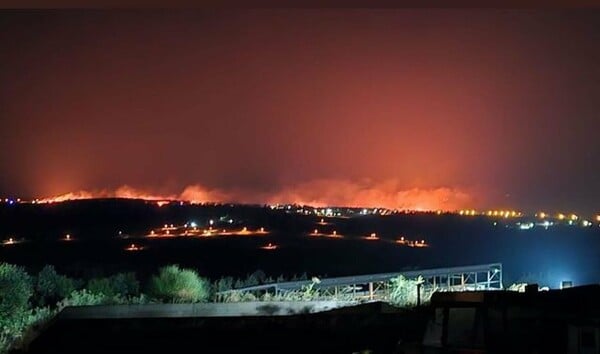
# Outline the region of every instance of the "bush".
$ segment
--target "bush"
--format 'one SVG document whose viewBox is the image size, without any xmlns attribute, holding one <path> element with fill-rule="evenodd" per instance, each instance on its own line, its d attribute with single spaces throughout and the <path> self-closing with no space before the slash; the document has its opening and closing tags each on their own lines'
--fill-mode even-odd
<svg viewBox="0 0 600 354">
<path fill-rule="evenodd" d="M 11 321 L 15 317 L 22 316 L 29 307 L 29 301 L 33 293 L 33 283 L 31 278 L 22 267 L 5 263 L 0 263 L 0 325 L 4 325 L 4 322 Z"/>
<path fill-rule="evenodd" d="M 227 303 L 245 302 L 258 301 L 257 297 L 253 294 L 249 292 L 243 292 L 241 291 L 233 290 L 226 293 L 221 296 L 221 301 Z"/>
<path fill-rule="evenodd" d="M 38 274 L 35 288 L 37 295 L 37 303 L 41 305 L 53 304 L 66 297 L 75 290 L 75 284 L 74 280 L 62 275 L 58 274 L 53 266 L 47 264 Z"/>
<path fill-rule="evenodd" d="M 13 316 L 10 321 L 5 322 L 0 329 L 0 354 L 7 353 L 11 348 L 19 346 L 19 342 L 26 338 L 28 335 L 35 336 L 35 331 L 39 329 L 38 327 L 44 324 L 54 316 L 56 312 L 47 307 L 26 311 L 17 316 Z"/>
<path fill-rule="evenodd" d="M 108 278 L 96 278 L 89 280 L 86 289 L 90 293 L 98 295 L 102 295 L 106 297 L 111 297 L 116 295 Z"/>
<path fill-rule="evenodd" d="M 109 278 L 114 295 L 115 294 L 123 296 L 135 296 L 139 295 L 140 287 L 139 282 L 136 278 L 135 273 L 119 273 L 114 275 Z"/>
<path fill-rule="evenodd" d="M 187 269 L 181 269 L 176 265 L 172 265 L 161 268 L 158 275 L 153 276 L 150 281 L 148 291 L 150 296 L 162 301 L 178 303 L 195 302 L 199 302 L 207 300 L 210 294 L 210 285 L 208 281 L 198 276 L 195 271 Z"/>
<path fill-rule="evenodd" d="M 397 277 L 390 280 L 390 302 L 395 305 L 408 307 L 411 306 L 415 306 L 417 303 L 417 298 L 418 284 L 422 282 L 422 278 L 420 277 L 415 280 L 407 279 L 401 275 Z"/>
<path fill-rule="evenodd" d="M 215 283 L 214 287 L 216 292 L 220 292 L 229 290 L 233 289 L 233 285 L 234 281 L 232 277 L 224 277 L 219 279 L 215 282 Z"/>
<path fill-rule="evenodd" d="M 59 310 L 61 310 L 65 307 L 72 306 L 86 306 L 107 304 L 111 302 L 111 299 L 105 295 L 100 293 L 94 293 L 86 289 L 78 290 L 72 292 L 69 296 L 58 303 Z"/>
<path fill-rule="evenodd" d="M 99 294 L 109 297 L 122 296 L 120 297 L 135 296 L 139 294 L 139 283 L 133 273 L 119 273 L 107 278 L 95 278 L 90 280 L 86 288 L 92 293 Z"/>
</svg>

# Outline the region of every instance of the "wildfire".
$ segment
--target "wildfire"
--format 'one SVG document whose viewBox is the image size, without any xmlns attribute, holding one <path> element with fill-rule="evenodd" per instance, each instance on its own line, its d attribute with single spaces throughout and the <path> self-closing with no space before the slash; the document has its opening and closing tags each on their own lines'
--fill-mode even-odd
<svg viewBox="0 0 600 354">
<path fill-rule="evenodd" d="M 314 180 L 308 182 L 287 186 L 271 192 L 259 192 L 248 190 L 233 190 L 227 191 L 209 188 L 198 185 L 187 186 L 179 193 L 170 193 L 160 194 L 130 187 L 126 185 L 113 190 L 104 189 L 88 191 L 84 190 L 36 200 L 41 203 L 50 203 L 84 199 L 105 198 L 117 198 L 140 199 L 151 201 L 160 206 L 176 201 L 198 204 L 205 203 L 217 203 L 286 204 L 311 205 L 315 207 L 321 207 L 332 205 L 352 207 L 383 208 L 399 210 L 444 211 L 456 210 L 472 202 L 470 196 L 463 191 L 448 187 L 430 188 L 403 188 L 398 182 L 393 180 L 380 182 L 355 182 L 344 180 Z M 326 221 L 322 219 L 317 224 L 325 225 Z"/>
</svg>

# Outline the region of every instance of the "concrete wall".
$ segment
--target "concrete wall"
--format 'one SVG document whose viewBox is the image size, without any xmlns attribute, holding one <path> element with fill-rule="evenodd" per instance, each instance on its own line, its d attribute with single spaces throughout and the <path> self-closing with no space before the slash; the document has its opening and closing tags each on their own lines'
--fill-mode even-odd
<svg viewBox="0 0 600 354">
<path fill-rule="evenodd" d="M 357 304 L 355 302 L 339 301 L 303 301 L 295 302 L 275 301 L 273 302 L 251 302 L 227 303 L 168 304 L 122 305 L 106 305 L 90 306 L 68 307 L 62 310 L 58 315 L 59 319 L 77 319 L 88 318 L 92 319 L 109 318 L 153 318 L 176 317 L 225 317 L 248 316 L 279 316 L 304 313 L 314 313 Z"/>
</svg>

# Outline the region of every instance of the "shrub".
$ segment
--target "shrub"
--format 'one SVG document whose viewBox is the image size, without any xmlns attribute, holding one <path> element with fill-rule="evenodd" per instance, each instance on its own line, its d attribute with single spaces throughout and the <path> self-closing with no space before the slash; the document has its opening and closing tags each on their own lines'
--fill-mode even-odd
<svg viewBox="0 0 600 354">
<path fill-rule="evenodd" d="M 237 289 L 245 287 L 246 285 L 245 281 L 241 279 L 237 279 L 234 284 L 233 287 L 235 289 Z"/>
<path fill-rule="evenodd" d="M 318 289 L 314 289 L 315 285 L 319 284 L 320 283 L 320 279 L 316 277 L 312 277 L 311 284 L 302 287 L 302 294 L 301 299 L 304 301 L 308 301 L 315 300 L 319 297 L 319 293 Z"/>
<path fill-rule="evenodd" d="M 0 263 L 0 325 L 7 321 L 12 321 L 13 317 L 20 317 L 29 308 L 29 301 L 33 293 L 32 278 L 27 274 L 23 268 L 15 265 L 4 263 Z"/>
<path fill-rule="evenodd" d="M 6 353 L 13 347 L 18 346 L 19 342 L 26 338 L 30 334 L 34 335 L 39 326 L 45 323 L 55 315 L 56 311 L 52 310 L 47 307 L 26 311 L 17 316 L 13 316 L 10 321 L 5 322 L 0 329 L 0 354 Z"/>
<path fill-rule="evenodd" d="M 135 273 L 119 273 L 114 275 L 109 278 L 114 295 L 115 294 L 123 296 L 135 296 L 139 295 L 139 291 L 140 287 L 139 282 L 136 278 Z"/>
<path fill-rule="evenodd" d="M 181 269 L 176 265 L 170 265 L 160 269 L 159 274 L 152 277 L 150 281 L 148 291 L 150 296 L 163 301 L 179 303 L 190 302 L 200 302 L 208 299 L 210 292 L 210 285 L 208 281 L 198 276 L 195 271 L 187 269 Z"/>
<path fill-rule="evenodd" d="M 111 297 L 116 295 L 109 279 L 110 278 L 94 278 L 89 281 L 86 287 L 87 291 L 93 294 L 100 295 L 107 297 Z"/>
<path fill-rule="evenodd" d="M 104 295 L 108 297 L 113 297 L 118 296 L 122 297 L 135 296 L 139 294 L 139 283 L 133 273 L 119 273 L 107 278 L 95 278 L 90 280 L 87 285 L 86 289 L 92 293 Z"/>
<path fill-rule="evenodd" d="M 253 281 L 254 283 L 258 284 L 262 284 L 264 283 L 266 278 L 266 275 L 261 269 L 257 270 L 248 276 L 248 279 Z"/>
<path fill-rule="evenodd" d="M 78 290 L 72 292 L 69 296 L 58 303 L 59 310 L 61 310 L 65 307 L 70 306 L 86 306 L 106 304 L 111 302 L 111 299 L 105 295 L 100 293 L 94 293 L 86 289 Z"/>
<path fill-rule="evenodd" d="M 75 290 L 75 283 L 73 279 L 58 274 L 52 265 L 46 265 L 38 274 L 35 288 L 37 295 L 37 303 L 41 305 L 54 304 L 58 301 L 66 297 Z"/>
<path fill-rule="evenodd" d="M 417 303 L 417 298 L 418 284 L 422 282 L 422 278 L 420 277 L 415 280 L 408 279 L 401 275 L 390 280 L 390 302 L 396 305 L 409 307 L 410 306 L 415 306 Z"/>
<path fill-rule="evenodd" d="M 229 290 L 233 289 L 233 282 L 234 282 L 232 277 L 223 277 L 225 278 L 221 278 L 216 281 L 214 287 L 216 292 L 220 292 Z"/>
<path fill-rule="evenodd" d="M 222 295 L 222 301 L 226 303 L 245 302 L 257 301 L 258 299 L 255 295 L 249 292 L 238 291 L 236 290 L 232 290 Z"/>
<path fill-rule="evenodd" d="M 144 294 L 139 294 L 141 295 L 129 297 L 125 299 L 127 304 L 134 305 L 148 304 L 153 302 Z"/>
</svg>

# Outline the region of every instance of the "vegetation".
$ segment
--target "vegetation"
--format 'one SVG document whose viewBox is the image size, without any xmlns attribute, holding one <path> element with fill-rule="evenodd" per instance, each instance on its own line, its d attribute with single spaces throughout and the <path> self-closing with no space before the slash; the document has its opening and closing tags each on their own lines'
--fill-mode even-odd
<svg viewBox="0 0 600 354">
<path fill-rule="evenodd" d="M 13 315 L 10 320 L 4 320 L 0 329 L 0 354 L 7 353 L 10 348 L 15 346 L 26 337 L 27 333 L 32 333 L 36 331 L 55 315 L 56 311 L 46 307 L 25 311 L 17 315 Z"/>
<path fill-rule="evenodd" d="M 47 308 L 30 309 L 30 301 L 34 292 L 33 280 L 31 276 L 27 274 L 22 267 L 4 263 L 0 263 L 0 353 L 6 352 L 8 348 L 22 338 L 25 331 L 49 318 L 52 314 L 51 310 Z"/>
<path fill-rule="evenodd" d="M 159 300 L 175 303 L 198 302 L 206 301 L 209 297 L 210 293 L 210 284 L 206 279 L 199 277 L 195 271 L 187 269 L 181 269 L 176 265 L 172 265 L 161 268 L 158 275 L 152 277 L 149 286 L 148 291 L 151 296 Z"/>
<path fill-rule="evenodd" d="M 109 297 L 121 296 L 123 297 L 139 295 L 139 283 L 134 273 L 119 273 L 110 277 L 102 278 L 94 278 L 89 281 L 86 288 L 92 293 L 102 295 Z"/>
<path fill-rule="evenodd" d="M 140 284 L 134 273 L 123 273 L 83 280 L 70 278 L 57 272 L 53 266 L 46 266 L 34 276 L 29 275 L 24 268 L 15 265 L 0 263 L 0 354 L 4 354 L 11 346 L 17 346 L 24 342 L 30 333 L 34 333 L 59 311 L 68 306 L 78 306 L 124 304 L 143 304 L 153 302 L 184 303 L 204 302 L 210 300 L 220 302 L 273 301 L 354 300 L 352 287 L 341 288 L 334 294 L 318 289 L 319 279 L 315 277 L 299 290 L 274 293 L 264 291 L 258 292 L 251 292 L 235 290 L 239 288 L 289 280 L 308 280 L 307 274 L 295 275 L 289 279 L 280 276 L 274 279 L 259 270 L 242 279 L 227 277 L 218 280 L 211 284 L 207 279 L 201 277 L 193 270 L 173 265 L 163 267 L 145 283 L 146 294 L 140 293 Z M 415 306 L 417 299 L 417 285 L 422 279 L 411 280 L 400 276 L 390 281 L 390 302 L 400 306 Z M 431 293 L 420 296 L 424 303 Z"/>
<path fill-rule="evenodd" d="M 311 283 L 297 290 L 283 292 L 276 294 L 266 292 L 262 294 L 254 294 L 250 292 L 244 292 L 237 290 L 230 290 L 220 294 L 216 294 L 215 301 L 220 302 L 237 302 L 260 301 L 311 301 L 323 299 L 320 292 L 314 287 L 321 282 L 317 277 L 313 277 Z"/>
<path fill-rule="evenodd" d="M 65 306 L 81 306 L 105 304 L 144 303 L 150 302 L 145 295 L 139 293 L 139 284 L 133 273 L 121 273 L 105 278 L 95 278 L 86 283 L 87 288 L 80 289 L 83 282 L 58 274 L 53 266 L 46 266 L 33 278 L 21 267 L 0 262 L 0 354 L 6 353 L 9 348 L 20 345 L 29 333 L 35 332 Z"/>
<path fill-rule="evenodd" d="M 38 274 L 35 287 L 35 290 L 37 294 L 37 304 L 42 306 L 56 303 L 70 294 L 76 289 L 76 282 L 72 279 L 58 274 L 53 265 L 46 265 Z"/>
<path fill-rule="evenodd" d="M 19 318 L 23 316 L 28 308 L 30 299 L 33 294 L 33 286 L 32 279 L 25 271 L 22 267 L 5 263 L 0 264 L 0 324 L 3 325 L 7 322 L 12 322 L 15 318 Z"/>
<path fill-rule="evenodd" d="M 393 304 L 405 307 L 409 307 L 417 305 L 418 291 L 418 285 L 423 282 L 422 276 L 416 279 L 408 279 L 401 275 L 391 279 L 390 284 L 390 302 Z"/>
</svg>

